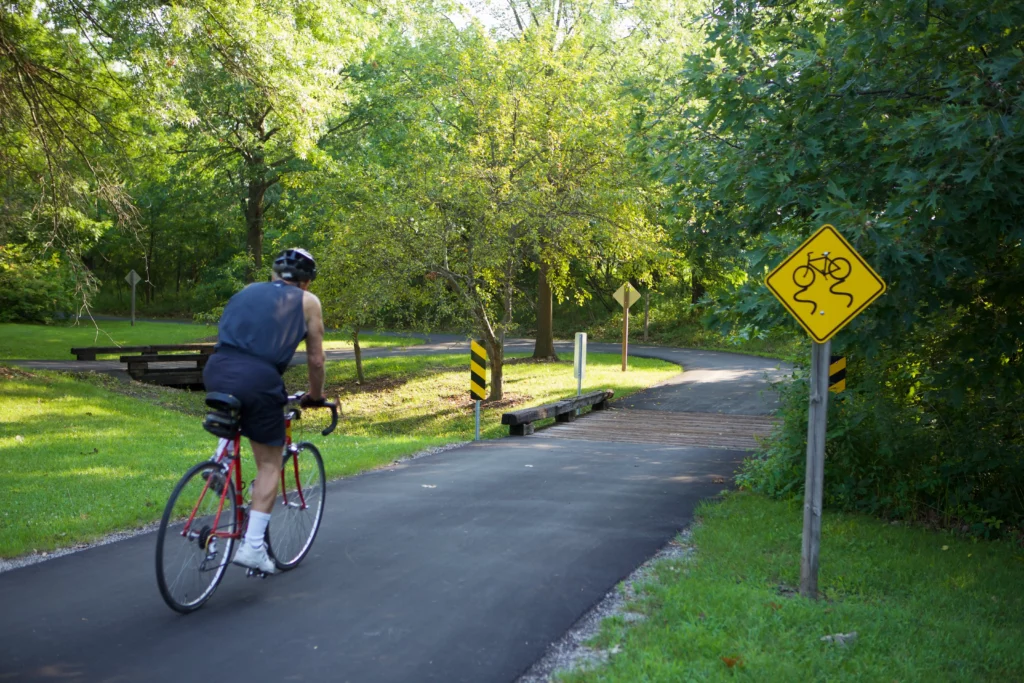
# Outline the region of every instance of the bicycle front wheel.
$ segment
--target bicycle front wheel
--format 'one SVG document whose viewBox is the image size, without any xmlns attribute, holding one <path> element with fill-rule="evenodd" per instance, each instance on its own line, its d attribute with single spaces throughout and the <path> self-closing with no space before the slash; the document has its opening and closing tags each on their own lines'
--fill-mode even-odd
<svg viewBox="0 0 1024 683">
<path fill-rule="evenodd" d="M 814 282 L 816 278 L 815 271 L 810 267 L 805 265 L 797 267 L 793 272 L 792 278 L 795 285 L 805 289 L 810 287 Z"/>
<path fill-rule="evenodd" d="M 208 600 L 221 580 L 232 555 L 237 527 L 235 489 L 227 474 L 212 462 L 206 461 L 193 466 L 177 484 L 165 508 L 157 536 L 156 563 L 157 582 L 162 597 L 171 608 L 182 613 L 194 612 Z"/>
<path fill-rule="evenodd" d="M 282 570 L 291 569 L 298 565 L 308 552 L 316 536 L 322 519 L 326 486 L 324 465 L 318 449 L 312 443 L 302 442 L 284 457 L 282 473 L 282 485 L 275 502 L 267 532 L 267 544 L 278 568 Z"/>
</svg>

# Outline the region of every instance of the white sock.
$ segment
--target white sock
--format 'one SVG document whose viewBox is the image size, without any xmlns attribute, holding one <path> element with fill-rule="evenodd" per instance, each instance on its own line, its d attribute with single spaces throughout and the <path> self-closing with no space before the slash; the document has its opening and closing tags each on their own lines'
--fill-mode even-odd
<svg viewBox="0 0 1024 683">
<path fill-rule="evenodd" d="M 259 548 L 263 546 L 265 533 L 268 524 L 271 517 L 271 513 L 265 513 L 253 510 L 249 511 L 249 520 L 247 530 L 245 537 L 245 541 L 254 548 Z"/>
</svg>

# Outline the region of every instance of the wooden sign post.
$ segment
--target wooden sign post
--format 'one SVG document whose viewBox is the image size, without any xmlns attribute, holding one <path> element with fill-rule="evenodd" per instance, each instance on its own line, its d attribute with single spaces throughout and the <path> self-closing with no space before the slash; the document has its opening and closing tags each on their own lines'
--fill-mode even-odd
<svg viewBox="0 0 1024 683">
<path fill-rule="evenodd" d="M 142 279 L 133 268 L 125 279 L 131 285 L 131 326 L 134 326 L 135 322 L 136 298 L 136 286 Z"/>
<path fill-rule="evenodd" d="M 623 318 L 623 327 L 622 350 L 621 354 L 622 358 L 622 371 L 626 372 L 627 368 L 628 346 L 629 324 L 629 309 L 625 307 Z"/>
<path fill-rule="evenodd" d="M 627 368 L 628 348 L 629 320 L 629 307 L 634 303 L 640 299 L 640 293 L 627 281 L 613 294 L 613 298 L 623 306 L 623 330 L 622 353 L 622 371 L 626 372 Z"/>
<path fill-rule="evenodd" d="M 831 338 L 885 291 L 886 284 L 832 225 L 824 225 L 767 275 L 765 284 L 807 332 L 812 340 L 805 488 L 801 565 L 800 595 L 814 599 L 818 597 L 818 585 L 828 398 L 832 370 L 837 374 L 837 392 L 845 388 L 845 359 L 830 367 Z"/>
</svg>

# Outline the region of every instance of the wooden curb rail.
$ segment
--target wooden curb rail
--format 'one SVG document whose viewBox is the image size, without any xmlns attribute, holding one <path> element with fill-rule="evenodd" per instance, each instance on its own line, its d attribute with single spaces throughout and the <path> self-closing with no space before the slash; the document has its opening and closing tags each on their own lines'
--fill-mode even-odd
<svg viewBox="0 0 1024 683">
<path fill-rule="evenodd" d="M 116 354 L 129 353 L 152 354 L 171 351 L 198 351 L 208 355 L 214 352 L 215 343 L 183 343 L 185 344 L 128 346 L 96 347 L 79 347 L 71 348 L 71 352 L 79 361 L 95 361 L 98 354 Z"/>
<path fill-rule="evenodd" d="M 557 422 L 571 422 L 575 420 L 577 409 L 593 405 L 593 410 L 605 410 L 608 406 L 608 402 L 614 395 L 613 390 L 598 390 L 576 397 L 540 406 L 510 412 L 502 414 L 502 425 L 509 425 L 509 434 L 515 436 L 524 436 L 534 433 L 534 422 L 542 419 L 554 417 Z"/>
</svg>

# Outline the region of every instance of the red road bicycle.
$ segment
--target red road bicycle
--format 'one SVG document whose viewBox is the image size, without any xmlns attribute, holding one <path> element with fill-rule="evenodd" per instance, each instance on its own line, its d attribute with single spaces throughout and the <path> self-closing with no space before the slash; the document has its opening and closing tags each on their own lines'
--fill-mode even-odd
<svg viewBox="0 0 1024 683">
<path fill-rule="evenodd" d="M 212 411 L 207 416 L 203 427 L 220 438 L 213 457 L 190 468 L 177 484 L 164 510 L 157 537 L 156 560 L 157 583 L 162 597 L 171 608 L 182 613 L 192 612 L 202 606 L 217 588 L 232 557 L 236 542 L 243 538 L 249 508 L 242 495 L 243 485 L 240 430 L 241 404 L 233 395 L 209 392 L 205 401 Z M 310 442 L 292 443 L 292 422 L 301 418 L 301 410 L 294 405 L 304 394 L 289 395 L 286 410 L 286 442 L 283 450 L 279 492 L 266 534 L 267 550 L 280 571 L 295 568 L 310 550 L 322 518 L 326 485 L 323 461 L 318 449 Z M 331 412 L 331 424 L 321 432 L 326 436 L 334 430 L 338 420 L 336 403 L 324 403 Z M 263 576 L 257 570 L 248 570 L 248 576 Z"/>
</svg>

